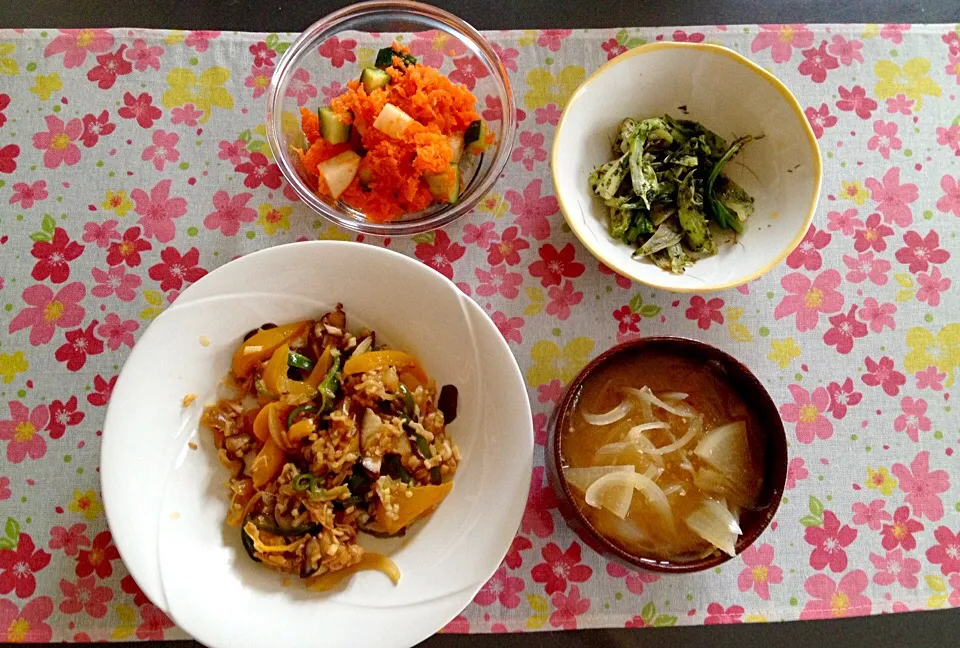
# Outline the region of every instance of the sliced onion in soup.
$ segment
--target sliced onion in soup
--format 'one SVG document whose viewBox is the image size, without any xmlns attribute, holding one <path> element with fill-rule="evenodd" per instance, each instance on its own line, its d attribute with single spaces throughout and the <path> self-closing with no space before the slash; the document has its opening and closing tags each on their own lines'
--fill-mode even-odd
<svg viewBox="0 0 960 648">
<path fill-rule="evenodd" d="M 644 471 L 643 475 L 652 481 L 656 481 L 660 476 L 663 472 L 663 468 L 658 468 L 655 466 L 650 466 Z"/>
<path fill-rule="evenodd" d="M 694 411 L 688 407 L 680 408 L 669 405 L 656 397 L 648 387 L 644 386 L 642 389 L 626 388 L 622 389 L 623 393 L 627 394 L 644 402 L 680 417 L 687 418 L 693 415 Z"/>
<path fill-rule="evenodd" d="M 619 539 L 628 545 L 649 547 L 652 545 L 651 538 L 643 530 L 639 525 L 630 518 L 618 519 L 620 518 L 611 518 L 605 522 L 603 531 Z"/>
<path fill-rule="evenodd" d="M 585 500 L 588 505 L 597 508 L 605 508 L 618 517 L 622 519 L 626 516 L 632 502 L 634 487 L 634 479 L 636 475 L 631 472 L 624 471 L 622 472 L 612 472 L 599 478 L 588 487 L 585 493 Z"/>
<path fill-rule="evenodd" d="M 653 480 L 642 474 L 635 474 L 633 477 L 635 488 L 641 492 L 646 498 L 652 509 L 661 517 L 663 522 L 672 526 L 672 509 L 663 491 Z"/>
<path fill-rule="evenodd" d="M 655 464 L 662 467 L 665 464 L 662 456 L 649 451 L 657 449 L 656 448 L 652 441 L 645 436 L 641 435 L 632 443 L 641 451 L 651 457 Z"/>
<path fill-rule="evenodd" d="M 596 481 L 605 475 L 618 472 L 625 472 L 632 473 L 636 471 L 634 465 L 612 465 L 610 466 L 578 467 L 569 467 L 563 469 L 563 474 L 567 482 L 572 486 L 584 492 Z"/>
<path fill-rule="evenodd" d="M 599 426 L 611 424 L 623 419 L 631 410 L 633 406 L 628 400 L 623 400 L 618 406 L 605 413 L 599 414 L 592 414 L 585 412 L 581 413 L 584 419 L 589 425 Z"/>
<path fill-rule="evenodd" d="M 689 394 L 681 392 L 665 392 L 659 395 L 662 400 L 670 400 L 681 401 L 686 400 L 689 396 Z"/>
<path fill-rule="evenodd" d="M 669 429 L 670 425 L 665 422 L 654 421 L 656 422 L 642 423 L 631 428 L 627 434 L 627 440 L 631 442 L 636 442 L 637 438 L 644 435 L 645 431 L 659 429 Z"/>
<path fill-rule="evenodd" d="M 657 455 L 665 455 L 678 450 L 684 447 L 693 440 L 696 435 L 696 430 L 693 426 L 689 426 L 687 431 L 684 436 L 669 444 L 657 448 L 655 447 L 649 450 L 645 450 L 650 454 Z"/>
<path fill-rule="evenodd" d="M 720 496 L 741 506 L 749 505 L 752 499 L 746 491 L 718 471 L 706 467 L 702 467 L 694 473 L 694 485 L 702 491 Z"/>
<path fill-rule="evenodd" d="M 585 497 L 587 504 L 599 508 L 606 508 L 622 519 L 626 516 L 631 504 L 633 491 L 635 489 L 641 492 L 647 500 L 651 507 L 662 519 L 664 523 L 672 523 L 672 510 L 662 490 L 647 475 L 625 472 L 618 472 L 605 475 L 592 484 L 587 490 Z M 630 492 L 624 493 L 624 488 Z"/>
<path fill-rule="evenodd" d="M 736 556 L 735 545 L 738 537 L 742 532 L 737 521 L 724 502 L 708 498 L 684 520 L 687 526 L 705 540 L 731 556 Z"/>
</svg>

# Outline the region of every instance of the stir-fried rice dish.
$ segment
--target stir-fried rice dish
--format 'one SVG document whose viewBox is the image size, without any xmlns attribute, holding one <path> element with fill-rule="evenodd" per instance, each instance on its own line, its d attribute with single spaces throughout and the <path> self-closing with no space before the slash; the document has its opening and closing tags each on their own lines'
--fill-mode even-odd
<svg viewBox="0 0 960 648">
<path fill-rule="evenodd" d="M 360 570 L 380 570 L 397 583 L 400 571 L 387 556 L 364 551 L 357 539 L 360 532 L 382 537 L 403 535 L 412 523 L 430 514 L 450 492 L 461 455 L 446 430 L 456 416 L 457 390 L 451 384 L 439 389 L 413 355 L 378 344 L 374 330 L 348 330 L 345 311 L 339 306 L 319 319 L 278 325 L 268 323 L 248 333 L 233 355 L 231 371 L 223 382 L 230 395 L 205 408 L 200 423 L 212 433 L 219 460 L 229 474 L 228 486 L 231 499 L 226 522 L 239 530 L 243 547 L 251 559 L 272 569 L 304 578 L 309 589 L 326 592 Z"/>
</svg>

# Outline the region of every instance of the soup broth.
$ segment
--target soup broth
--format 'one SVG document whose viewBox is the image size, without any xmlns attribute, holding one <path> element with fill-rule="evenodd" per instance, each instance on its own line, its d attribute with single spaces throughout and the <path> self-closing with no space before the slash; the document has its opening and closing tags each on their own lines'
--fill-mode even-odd
<svg viewBox="0 0 960 648">
<path fill-rule="evenodd" d="M 726 379 L 721 365 L 661 352 L 644 350 L 616 356 L 597 369 L 584 383 L 568 427 L 560 433 L 563 470 L 578 507 L 601 534 L 630 553 L 676 562 L 700 558 L 722 548 L 730 554 L 739 532 L 739 512 L 754 505 L 762 484 L 763 446 L 756 416 Z"/>
</svg>

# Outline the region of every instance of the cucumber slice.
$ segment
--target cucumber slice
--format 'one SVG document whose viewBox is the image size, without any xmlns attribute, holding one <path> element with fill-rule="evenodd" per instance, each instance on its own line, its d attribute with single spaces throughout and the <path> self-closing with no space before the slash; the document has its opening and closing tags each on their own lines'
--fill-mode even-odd
<svg viewBox="0 0 960 648">
<path fill-rule="evenodd" d="M 454 135 L 449 137 L 448 140 L 453 154 L 452 159 L 452 163 L 458 163 L 462 156 L 464 149 L 464 137 Z"/>
<path fill-rule="evenodd" d="M 375 62 L 375 67 L 382 69 L 393 66 L 393 57 L 399 57 L 404 65 L 416 65 L 417 59 L 409 54 L 401 54 L 393 50 L 392 47 L 379 49 Z"/>
<path fill-rule="evenodd" d="M 375 90 L 387 86 L 390 81 L 390 76 L 383 70 L 375 68 L 366 68 L 361 72 L 360 80 L 367 94 L 371 94 Z"/>
<path fill-rule="evenodd" d="M 359 155 L 352 151 L 345 151 L 323 162 L 318 165 L 318 172 L 324 179 L 334 199 L 337 199 L 350 184 L 357 173 L 361 159 Z"/>
<path fill-rule="evenodd" d="M 489 139 L 490 133 L 486 123 L 482 120 L 476 120 L 470 124 L 464 135 L 464 140 L 466 144 L 467 152 L 474 155 L 478 155 L 486 151 L 490 145 Z"/>
<path fill-rule="evenodd" d="M 398 139 L 402 138 L 406 128 L 415 120 L 394 104 L 386 103 L 373 123 L 374 128 L 384 133 L 390 137 Z"/>
<path fill-rule="evenodd" d="M 332 109 L 328 107 L 319 108 L 318 115 L 320 122 L 320 132 L 322 137 L 328 142 L 332 144 L 339 144 L 349 141 L 351 132 L 351 126 L 340 121 Z"/>
<path fill-rule="evenodd" d="M 440 200 L 450 204 L 455 204 L 459 201 L 460 191 L 460 170 L 458 165 L 454 163 L 450 165 L 451 172 L 443 172 L 435 174 L 425 174 L 424 177 L 433 196 Z"/>
</svg>

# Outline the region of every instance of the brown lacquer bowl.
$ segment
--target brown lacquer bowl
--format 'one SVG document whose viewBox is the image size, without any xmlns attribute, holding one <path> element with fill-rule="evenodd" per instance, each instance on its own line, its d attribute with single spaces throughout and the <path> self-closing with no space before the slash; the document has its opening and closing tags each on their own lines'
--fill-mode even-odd
<svg viewBox="0 0 960 648">
<path fill-rule="evenodd" d="M 623 354 L 642 354 L 646 352 L 675 355 L 702 363 L 706 370 L 723 377 L 753 413 L 761 432 L 755 439 L 762 447 L 763 482 L 754 507 L 741 511 L 739 521 L 743 532 L 734 547 L 738 555 L 756 541 L 774 517 L 783 495 L 788 459 L 786 434 L 777 408 L 762 384 L 744 364 L 723 351 L 698 341 L 676 337 L 649 337 L 628 342 L 612 347 L 589 363 L 570 384 L 555 412 L 555 422 L 550 431 L 546 456 L 548 478 L 558 497 L 560 510 L 569 524 L 585 543 L 601 554 L 626 566 L 662 573 L 690 573 L 715 567 L 729 560 L 730 556 L 719 551 L 705 557 L 681 561 L 670 561 L 629 551 L 602 535 L 580 509 L 562 470 L 564 453 L 562 431 L 570 426 L 585 383 L 594 373 Z"/>
</svg>

